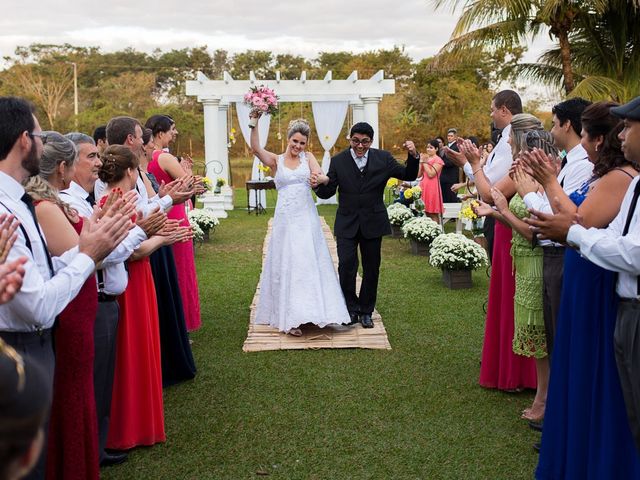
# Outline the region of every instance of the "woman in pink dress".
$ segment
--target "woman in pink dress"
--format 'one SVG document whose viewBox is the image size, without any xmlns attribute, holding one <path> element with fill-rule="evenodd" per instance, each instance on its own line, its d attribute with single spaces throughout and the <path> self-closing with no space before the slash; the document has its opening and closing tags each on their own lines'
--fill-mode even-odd
<svg viewBox="0 0 640 480">
<path fill-rule="evenodd" d="M 427 143 L 426 150 L 426 154 L 420 154 L 420 164 L 418 177 L 422 177 L 420 184 L 422 192 L 422 197 L 425 207 L 424 213 L 436 222 L 440 222 L 440 218 L 443 212 L 443 200 L 440 182 L 440 175 L 444 162 L 437 154 L 437 149 L 439 145 L 436 140 L 431 140 Z"/>
<path fill-rule="evenodd" d="M 152 130 L 154 144 L 156 148 L 148 165 L 147 170 L 156 177 L 157 181 L 167 184 L 185 175 L 185 171 L 178 160 L 171 154 L 164 151 L 174 139 L 177 132 L 174 121 L 170 117 L 162 115 L 155 115 L 147 120 L 145 127 Z M 200 308 L 197 279 L 195 267 L 193 243 L 189 241 L 183 241 L 172 245 L 182 298 L 186 326 L 188 331 L 194 331 L 201 326 Z M 184 202 L 183 204 L 174 205 L 168 213 L 169 219 L 176 219 L 180 221 L 180 226 L 189 226 Z"/>
</svg>

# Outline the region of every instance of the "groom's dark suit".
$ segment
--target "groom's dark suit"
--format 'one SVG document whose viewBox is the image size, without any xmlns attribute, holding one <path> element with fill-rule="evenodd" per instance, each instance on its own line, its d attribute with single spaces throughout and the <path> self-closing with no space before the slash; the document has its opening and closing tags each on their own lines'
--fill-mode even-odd
<svg viewBox="0 0 640 480">
<path fill-rule="evenodd" d="M 390 234 L 391 230 L 383 198 L 385 186 L 390 177 L 410 181 L 416 179 L 420 160 L 409 155 L 405 167 L 397 162 L 389 152 L 370 147 L 366 166 L 362 172 L 358 168 L 349 148 L 332 158 L 328 173 L 329 181 L 327 185 L 320 185 L 314 190 L 319 198 L 330 198 L 338 191 L 338 206 L 334 229 L 334 233 L 337 239 L 340 284 L 350 313 L 372 314 L 376 300 L 380 261 L 381 236 Z M 359 244 L 363 269 L 363 278 L 359 298 L 356 294 L 356 277 L 358 269 L 358 261 L 357 250 Z"/>
</svg>

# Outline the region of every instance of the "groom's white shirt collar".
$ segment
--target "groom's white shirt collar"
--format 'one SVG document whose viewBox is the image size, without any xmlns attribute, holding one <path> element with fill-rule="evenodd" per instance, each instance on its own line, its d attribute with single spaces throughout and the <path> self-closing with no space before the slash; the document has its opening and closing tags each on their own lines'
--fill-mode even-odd
<svg viewBox="0 0 640 480">
<path fill-rule="evenodd" d="M 358 157 L 353 149 L 354 148 L 350 148 L 350 152 L 353 159 L 355 160 L 358 158 L 363 158 L 366 160 L 368 160 L 368 154 L 370 150 L 371 149 L 367 149 L 363 157 Z"/>
</svg>

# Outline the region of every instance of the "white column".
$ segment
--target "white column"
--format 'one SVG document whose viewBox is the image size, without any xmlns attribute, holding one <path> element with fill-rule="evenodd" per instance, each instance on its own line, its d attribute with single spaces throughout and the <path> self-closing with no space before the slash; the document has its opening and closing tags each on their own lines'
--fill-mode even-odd
<svg viewBox="0 0 640 480">
<path fill-rule="evenodd" d="M 364 105 L 361 103 L 356 103 L 352 104 L 352 110 L 353 124 L 365 121 L 364 112 Z"/>
<path fill-rule="evenodd" d="M 215 182 L 220 171 L 220 149 L 219 145 L 221 138 L 219 134 L 219 112 L 220 98 L 212 97 L 207 98 L 201 98 L 204 114 L 205 162 L 206 176 Z M 211 209 L 216 217 L 221 218 L 225 218 L 228 216 L 224 208 L 224 198 L 220 195 L 215 195 L 211 192 L 207 192 L 201 199 L 205 208 Z"/>
<path fill-rule="evenodd" d="M 371 96 L 369 97 L 364 97 L 362 98 L 364 110 L 364 121 L 368 123 L 373 127 L 374 133 L 374 138 L 372 144 L 373 148 L 379 148 L 379 139 L 380 137 L 378 115 L 378 105 L 381 100 L 382 96 Z"/>
<path fill-rule="evenodd" d="M 229 166 L 228 143 L 228 113 L 229 105 L 226 103 L 220 103 L 218 108 L 219 120 L 218 128 L 219 134 L 219 157 L 222 167 L 222 171 L 217 176 L 224 178 L 227 183 L 222 187 L 221 192 L 224 199 L 224 210 L 233 210 L 233 190 L 231 187 L 231 179 Z"/>
</svg>

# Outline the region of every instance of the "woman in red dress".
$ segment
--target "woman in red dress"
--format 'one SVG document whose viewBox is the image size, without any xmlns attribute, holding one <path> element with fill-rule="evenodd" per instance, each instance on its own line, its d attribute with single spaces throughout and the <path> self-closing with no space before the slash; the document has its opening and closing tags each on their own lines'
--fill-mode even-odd
<svg viewBox="0 0 640 480">
<path fill-rule="evenodd" d="M 156 295 L 148 255 L 164 244 L 165 238 L 154 236 L 141 244 L 128 261 L 129 282 L 126 291 L 117 299 L 121 308 L 116 343 L 116 359 L 109 429 L 106 447 L 115 450 L 125 450 L 142 445 L 152 445 L 165 440 L 159 331 Z M 130 149 L 120 145 L 112 145 L 105 150 L 101 157 L 103 164 L 99 172 L 99 178 L 107 184 L 106 192 L 118 189 L 124 193 L 134 189 L 137 181 L 139 160 Z M 100 201 L 104 203 L 105 196 Z"/>
<path fill-rule="evenodd" d="M 426 150 L 426 154 L 420 154 L 420 168 L 417 176 L 422 178 L 420 185 L 422 192 L 422 197 L 425 207 L 424 213 L 436 222 L 440 222 L 441 216 L 443 212 L 443 200 L 440 182 L 440 174 L 444 165 L 444 161 L 437 155 L 437 149 L 439 145 L 436 140 L 431 140 L 427 143 Z"/>
<path fill-rule="evenodd" d="M 152 158 L 147 168 L 149 173 L 153 174 L 159 182 L 169 183 L 185 175 L 185 170 L 174 156 L 164 151 L 174 139 L 177 132 L 174 121 L 165 115 L 156 115 L 147 120 L 145 127 L 152 130 L 154 144 L 156 149 L 153 153 Z M 186 325 L 189 332 L 198 329 L 201 325 L 200 306 L 194 256 L 193 242 L 178 242 L 172 245 L 174 254 L 180 289 L 182 297 Z M 189 226 L 185 204 L 174 205 L 168 213 L 168 218 L 179 220 L 181 226 Z"/>
<path fill-rule="evenodd" d="M 91 276 L 85 283 L 75 299 L 71 301 L 58 317 L 55 332 L 55 343 L 56 359 L 53 394 L 47 446 L 47 461 L 46 478 L 70 480 L 97 479 L 99 475 L 98 454 L 98 439 L 93 377 L 94 343 L 94 326 L 97 310 L 97 288 L 95 276 Z M 40 175 L 31 178 L 25 188 L 34 200 L 38 221 L 47 240 L 47 246 L 52 256 L 58 256 L 78 244 L 78 236 L 82 228 L 83 219 L 58 197 L 58 191 L 69 187 L 77 156 L 75 145 L 57 132 L 45 132 L 47 139 L 40 162 Z"/>
</svg>

